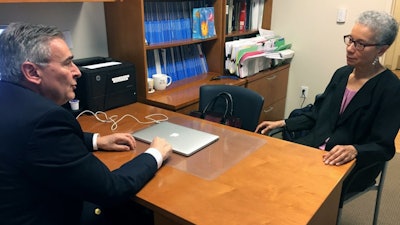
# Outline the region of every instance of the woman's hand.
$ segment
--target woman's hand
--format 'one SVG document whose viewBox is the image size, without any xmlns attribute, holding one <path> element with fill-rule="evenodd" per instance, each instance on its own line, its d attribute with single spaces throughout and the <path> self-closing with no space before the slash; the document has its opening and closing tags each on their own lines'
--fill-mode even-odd
<svg viewBox="0 0 400 225">
<path fill-rule="evenodd" d="M 351 161 L 351 160 L 355 159 L 358 153 L 356 149 L 353 145 L 337 145 L 330 150 L 330 151 L 323 155 L 323 162 L 328 165 L 342 165 Z"/>
<path fill-rule="evenodd" d="M 279 128 L 285 126 L 285 122 L 284 120 L 280 120 L 278 121 L 264 121 L 259 124 L 256 128 L 255 132 L 262 133 L 260 134 L 265 134 L 274 129 Z"/>
</svg>

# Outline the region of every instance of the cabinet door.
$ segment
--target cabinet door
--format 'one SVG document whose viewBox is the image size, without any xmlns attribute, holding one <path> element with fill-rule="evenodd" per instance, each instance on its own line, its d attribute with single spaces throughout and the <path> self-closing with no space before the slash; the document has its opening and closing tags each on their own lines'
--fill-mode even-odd
<svg viewBox="0 0 400 225">
<path fill-rule="evenodd" d="M 249 78 L 249 84 L 248 82 L 247 87 L 261 94 L 264 98 L 264 103 L 263 112 L 261 113 L 260 120 L 276 120 L 284 118 L 284 113 L 285 107 L 287 86 L 289 66 L 285 68 L 271 73 L 270 71 L 262 72 L 258 75 L 260 79 L 250 80 Z"/>
</svg>

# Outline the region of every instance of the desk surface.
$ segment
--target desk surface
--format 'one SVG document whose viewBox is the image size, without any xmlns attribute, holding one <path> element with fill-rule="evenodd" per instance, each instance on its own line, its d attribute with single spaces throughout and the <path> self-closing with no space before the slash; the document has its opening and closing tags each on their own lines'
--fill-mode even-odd
<svg viewBox="0 0 400 225">
<path fill-rule="evenodd" d="M 214 225 L 233 224 L 283 224 L 287 225 L 312 224 L 335 224 L 340 193 L 343 179 L 354 165 L 354 161 L 340 167 L 334 166 L 327 166 L 322 163 L 322 151 L 315 149 L 246 131 L 217 124 L 140 103 L 136 103 L 127 106 L 108 111 L 108 116 L 117 115 L 121 118 L 124 114 L 130 114 L 142 121 L 146 121 L 145 116 L 152 114 L 162 113 L 169 117 L 170 121 L 219 135 L 221 139 L 190 157 L 185 157 L 174 154 L 158 172 L 155 176 L 137 195 L 136 201 L 152 209 L 155 213 L 156 224 L 210 224 Z M 104 124 L 96 121 L 93 116 L 83 116 L 78 119 L 85 131 L 98 132 L 103 135 L 115 132 L 131 132 L 149 125 L 141 124 L 129 117 L 124 118 L 118 125 L 117 131 L 110 131 L 111 124 Z M 112 170 L 117 168 L 121 165 L 146 149 L 149 145 L 138 142 L 137 149 L 129 152 L 95 152 L 96 156 L 101 160 Z M 204 173 L 195 173 L 196 170 L 210 171 L 211 176 L 204 177 Z M 154 118 L 163 118 L 155 114 Z"/>
</svg>

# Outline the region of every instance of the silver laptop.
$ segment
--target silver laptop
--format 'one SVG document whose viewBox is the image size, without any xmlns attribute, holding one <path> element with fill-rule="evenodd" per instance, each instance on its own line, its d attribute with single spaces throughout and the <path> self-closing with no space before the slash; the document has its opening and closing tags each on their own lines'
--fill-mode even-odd
<svg viewBox="0 0 400 225">
<path fill-rule="evenodd" d="M 172 146 L 173 151 L 177 153 L 185 156 L 189 156 L 218 140 L 219 136 L 180 125 L 165 121 L 140 130 L 131 134 L 135 137 L 135 139 L 150 143 L 156 135 L 167 140 Z"/>
</svg>

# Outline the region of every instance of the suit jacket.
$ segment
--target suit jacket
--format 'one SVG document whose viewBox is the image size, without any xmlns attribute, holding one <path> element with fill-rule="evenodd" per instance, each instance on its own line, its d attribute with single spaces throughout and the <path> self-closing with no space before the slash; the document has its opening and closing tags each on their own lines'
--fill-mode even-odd
<svg viewBox="0 0 400 225">
<path fill-rule="evenodd" d="M 0 155 L 0 220 L 2 224 L 13 225 L 33 224 L 44 225 L 79 224 L 83 201 L 88 201 L 106 207 L 115 205 L 128 200 L 132 197 L 153 177 L 157 170 L 156 160 L 149 154 L 145 153 L 141 154 L 115 171 L 111 171 L 91 153 L 92 149 L 92 134 L 82 132 L 80 125 L 70 112 L 41 96 L 29 90 L 18 85 L 0 81 L 0 128 L 0 138 L 1 142 Z"/>
<path fill-rule="evenodd" d="M 306 136 L 299 138 L 296 142 L 310 146 L 317 147 L 321 145 L 329 138 L 325 149 L 329 151 L 336 145 L 354 145 L 358 152 L 356 166 L 352 173 L 354 174 L 357 170 L 374 162 L 391 160 L 395 153 L 395 149 L 394 140 L 399 130 L 400 120 L 400 81 L 390 70 L 386 70 L 380 74 L 367 81 L 363 87 L 358 91 L 341 116 L 339 112 L 349 75 L 353 72 L 353 68 L 349 66 L 344 66 L 335 72 L 330 82 L 321 96 L 316 99 L 312 112 L 310 112 L 298 117 L 286 119 L 286 125 L 288 130 L 296 130 L 311 129 L 310 133 Z M 365 184 L 360 183 L 358 189 L 362 189 L 373 181 L 379 172 L 379 168 L 364 180 Z"/>
</svg>

